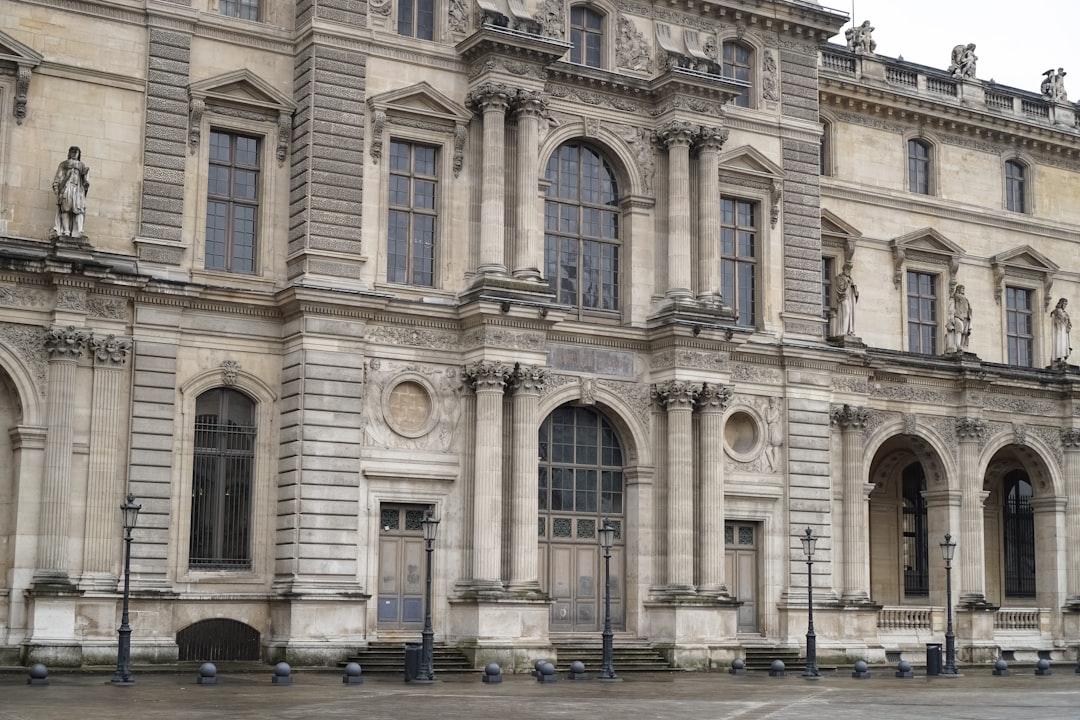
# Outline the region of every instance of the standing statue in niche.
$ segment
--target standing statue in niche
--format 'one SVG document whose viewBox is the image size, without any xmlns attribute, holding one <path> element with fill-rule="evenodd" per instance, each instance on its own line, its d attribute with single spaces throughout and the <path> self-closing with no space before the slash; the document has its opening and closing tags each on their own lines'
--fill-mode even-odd
<svg viewBox="0 0 1080 720">
<path fill-rule="evenodd" d="M 56 236 L 77 238 L 84 237 L 84 221 L 86 198 L 89 188 L 88 176 L 90 171 L 88 166 L 81 161 L 81 151 L 79 147 L 73 146 L 69 148 L 67 159 L 59 164 L 52 184 L 52 188 L 56 196 L 57 209 L 53 232 Z"/>
<path fill-rule="evenodd" d="M 967 352 L 972 326 L 972 311 L 970 303 L 966 297 L 964 285 L 957 285 L 948 302 L 947 310 L 946 343 L 946 352 L 953 353 Z"/>
<path fill-rule="evenodd" d="M 1044 99 L 1053 102 L 1067 102 L 1068 98 L 1063 84 L 1066 73 L 1062 68 L 1058 68 L 1056 72 L 1052 68 L 1043 73 L 1044 77 L 1040 87 Z"/>
<path fill-rule="evenodd" d="M 764 415 L 767 432 L 767 436 L 764 451 L 764 458 L 770 472 L 776 472 L 778 465 L 778 458 L 779 448 L 783 445 L 784 431 L 781 421 L 781 399 L 774 397 L 770 397 Z"/>
<path fill-rule="evenodd" d="M 1067 298 L 1061 298 L 1051 312 L 1052 324 L 1052 365 L 1065 365 L 1071 352 L 1071 342 L 1070 338 L 1071 328 L 1071 320 L 1066 309 L 1068 302 Z"/>
<path fill-rule="evenodd" d="M 860 54 L 873 54 L 876 49 L 876 41 L 872 40 L 872 32 L 876 29 L 871 25 L 869 20 L 865 20 L 861 25 L 849 28 L 845 33 L 848 49 Z"/>
<path fill-rule="evenodd" d="M 978 58 L 975 54 L 976 45 L 972 43 L 965 45 L 959 45 L 955 46 L 952 52 L 951 64 L 948 69 L 952 76 L 961 79 L 974 79 L 976 74 L 976 62 Z"/>
<path fill-rule="evenodd" d="M 838 312 L 836 334 L 842 336 L 855 336 L 855 316 L 856 306 L 859 296 L 858 289 L 850 273 L 852 267 L 851 263 L 845 263 L 841 272 L 836 276 L 834 287 L 836 292 Z"/>
</svg>

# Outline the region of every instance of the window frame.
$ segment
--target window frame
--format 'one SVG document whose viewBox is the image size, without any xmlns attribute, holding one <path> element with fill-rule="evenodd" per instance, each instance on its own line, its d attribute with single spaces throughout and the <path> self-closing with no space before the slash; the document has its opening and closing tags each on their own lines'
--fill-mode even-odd
<svg viewBox="0 0 1080 720">
<path fill-rule="evenodd" d="M 438 0 L 397 0 L 393 12 L 393 23 L 392 30 L 395 35 L 423 41 L 433 42 L 440 36 L 439 5 Z M 419 16 L 422 11 L 421 5 L 430 7 L 431 17 L 430 37 L 423 37 L 419 35 Z M 401 30 L 403 9 L 407 1 L 412 4 L 412 10 L 410 14 L 410 34 L 403 34 Z"/>
<path fill-rule="evenodd" d="M 735 323 L 742 327 L 757 328 L 761 326 L 763 311 L 761 301 L 762 297 L 763 267 L 762 255 L 764 238 L 762 216 L 765 207 L 760 200 L 744 193 L 726 193 L 722 191 L 720 195 L 720 233 L 718 258 L 721 264 L 720 273 L 720 291 L 725 303 L 733 308 L 736 313 Z M 748 322 L 744 322 L 742 310 L 739 301 L 741 286 L 738 269 L 741 265 L 753 267 L 753 278 L 754 286 L 751 299 L 753 305 Z M 739 251 L 739 235 L 745 227 L 751 227 L 754 231 L 754 253 L 750 262 Z M 724 269 L 724 261 L 736 263 L 734 298 L 726 291 Z M 752 205 L 754 214 L 754 224 L 750 226 L 740 225 L 738 203 Z M 734 231 L 734 254 L 725 254 L 723 237 L 727 228 Z M 734 202 L 734 224 L 729 224 L 724 221 L 724 202 Z"/>
<path fill-rule="evenodd" d="M 905 269 L 904 286 L 904 317 L 905 339 L 904 346 L 906 352 L 915 354 L 932 355 L 939 355 L 943 342 L 943 327 L 942 316 L 943 308 L 944 292 L 942 284 L 943 274 L 937 270 L 916 266 Z M 912 296 L 911 289 L 911 283 L 912 275 L 928 277 L 932 279 L 934 293 L 933 300 L 935 304 L 932 311 L 933 317 L 932 323 L 919 320 L 913 321 L 909 310 Z M 932 348 L 929 352 L 925 351 L 920 341 L 919 349 L 913 349 L 911 339 L 912 325 L 920 327 L 933 327 Z M 914 297 L 922 298 L 922 294 Z"/>
<path fill-rule="evenodd" d="M 758 107 L 758 85 L 756 81 L 758 74 L 757 62 L 760 55 L 757 47 L 737 38 L 729 37 L 720 40 L 719 45 L 718 63 L 723 77 L 729 79 L 744 80 L 750 84 L 738 97 L 732 99 L 727 105 L 750 109 Z M 747 54 L 747 62 L 745 66 L 727 62 L 726 56 L 728 47 L 745 50 Z M 736 69 L 729 75 L 729 68 L 740 68 L 745 67 L 747 78 L 739 78 Z M 745 103 L 739 101 L 744 99 Z"/>
<path fill-rule="evenodd" d="M 1035 162 L 1025 154 L 1015 153 L 1003 156 L 1001 165 L 1002 177 L 1002 208 L 1007 212 L 1034 216 L 1036 208 L 1036 199 L 1035 188 L 1037 169 Z M 1010 186 L 1009 167 L 1014 166 L 1022 169 L 1023 173 L 1019 194 L 1015 193 Z M 1018 210 L 1013 204 L 1016 197 L 1020 198 L 1021 206 Z"/>
<path fill-rule="evenodd" d="M 610 13 L 605 9 L 590 3 L 575 3 L 570 5 L 566 14 L 567 30 L 567 39 L 572 45 L 566 57 L 568 62 L 577 65 L 599 69 L 610 68 L 610 63 L 607 57 L 607 48 L 610 36 Z M 596 36 L 598 43 L 596 64 L 573 59 L 578 46 L 574 41 L 574 32 L 580 29 L 588 37 Z M 587 26 L 583 25 L 579 28 L 574 25 L 573 17 L 576 10 L 595 16 L 599 24 L 599 29 L 594 32 L 590 32 Z"/>
<path fill-rule="evenodd" d="M 231 276 L 245 276 L 256 277 L 260 275 L 259 252 L 261 224 L 259 218 L 262 211 L 262 192 L 266 138 L 258 135 L 221 129 L 212 125 L 207 136 L 208 157 L 206 166 L 207 182 L 203 217 L 202 270 L 214 273 L 225 273 Z M 235 209 L 244 207 L 252 208 L 252 229 L 251 267 L 250 271 L 235 270 Z M 210 216 L 210 206 L 217 203 L 224 204 L 227 210 L 224 246 L 224 267 L 208 267 L 209 230 L 207 226 Z M 249 201 L 235 194 L 235 173 L 248 171 L 256 174 L 254 197 Z M 213 167 L 224 167 L 229 169 L 229 190 L 227 194 L 218 195 L 211 192 L 210 175 Z M 256 160 L 254 165 L 240 164 L 236 158 L 238 152 L 237 143 L 240 139 L 256 141 L 257 145 L 255 150 Z M 228 162 L 219 162 L 212 158 L 214 135 L 230 137 Z"/>
<path fill-rule="evenodd" d="M 255 22 L 262 22 L 264 13 L 263 0 L 218 0 L 218 13 L 224 17 Z M 244 17 L 242 13 L 245 6 L 250 6 L 252 3 L 255 7 L 255 17 Z M 225 6 L 230 3 L 234 4 L 236 9 L 236 13 L 230 13 L 225 11 Z"/>
<path fill-rule="evenodd" d="M 914 194 L 930 196 L 936 195 L 936 184 L 934 174 L 936 166 L 936 147 L 932 142 L 923 137 L 910 137 L 905 139 L 905 187 L 908 192 Z M 912 163 L 921 161 L 925 164 L 925 192 L 920 185 L 916 187 L 917 179 L 912 177 Z M 926 152 L 926 158 L 917 158 L 912 156 L 912 147 L 924 148 Z"/>
<path fill-rule="evenodd" d="M 440 203 L 441 189 L 439 179 L 441 165 L 445 162 L 440 147 L 427 143 L 404 140 L 391 135 L 387 162 L 388 168 L 387 191 L 385 199 L 387 208 L 387 222 L 384 228 L 385 244 L 386 249 L 383 266 L 387 283 L 420 288 L 434 288 L 439 286 L 440 280 L 438 257 L 438 240 L 441 229 L 440 214 L 442 210 Z M 405 242 L 406 281 L 391 280 L 390 257 L 390 219 L 395 212 L 406 213 L 408 218 L 408 237 Z M 431 282 L 427 284 L 416 282 L 416 274 L 414 245 L 415 220 L 424 217 L 432 218 L 433 232 L 429 273 Z M 409 178 L 410 196 L 408 205 L 395 205 L 392 201 L 392 182 L 395 177 L 405 177 Z M 430 175 L 418 174 L 416 170 L 416 151 L 419 147 L 433 150 L 435 171 Z M 415 205 L 415 183 L 424 181 L 434 184 L 431 210 Z M 410 148 L 408 173 L 398 172 L 393 166 L 395 145 L 406 145 Z"/>
<path fill-rule="evenodd" d="M 1013 282 L 1005 285 L 1003 306 L 1004 320 L 1003 325 L 1005 340 L 1004 362 L 1010 366 L 1023 367 L 1036 367 L 1037 343 L 1037 323 L 1035 315 L 1035 309 L 1037 305 L 1037 289 Z M 1029 332 L 1025 334 L 1012 331 L 1011 315 L 1015 313 L 1021 317 L 1026 315 L 1029 327 Z M 1025 363 L 1014 361 L 1013 353 L 1014 338 L 1017 343 L 1026 342 L 1029 362 Z M 1026 298 L 1028 303 L 1027 312 L 1010 307 L 1010 304 L 1017 293 L 1022 293 Z"/>
</svg>

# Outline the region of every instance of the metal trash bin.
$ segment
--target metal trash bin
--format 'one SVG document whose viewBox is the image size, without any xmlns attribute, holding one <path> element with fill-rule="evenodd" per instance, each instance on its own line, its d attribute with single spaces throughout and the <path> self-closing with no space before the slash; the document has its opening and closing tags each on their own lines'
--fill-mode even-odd
<svg viewBox="0 0 1080 720">
<path fill-rule="evenodd" d="M 423 652 L 421 643 L 406 643 L 404 650 L 404 677 L 406 683 L 416 679 L 420 673 Z"/>
<path fill-rule="evenodd" d="M 941 674 L 942 670 L 942 643 L 926 643 L 926 676 L 937 676 Z"/>
</svg>

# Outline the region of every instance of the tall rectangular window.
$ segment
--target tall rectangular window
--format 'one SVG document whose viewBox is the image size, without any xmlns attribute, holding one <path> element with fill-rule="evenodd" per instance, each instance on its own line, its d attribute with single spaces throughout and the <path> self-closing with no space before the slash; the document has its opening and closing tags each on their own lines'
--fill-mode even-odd
<svg viewBox="0 0 1080 720">
<path fill-rule="evenodd" d="M 925 143 L 919 140 L 908 140 L 908 170 L 909 192 L 924 194 L 930 194 L 930 147 Z"/>
<path fill-rule="evenodd" d="M 255 21 L 259 21 L 260 0 L 219 0 L 219 9 L 221 14 L 232 17 Z"/>
<path fill-rule="evenodd" d="M 911 353 L 936 354 L 936 344 L 938 324 L 938 298 L 936 290 L 937 275 L 912 271 L 907 271 L 908 333 L 908 348 Z"/>
<path fill-rule="evenodd" d="M 1021 163 L 1014 161 L 1007 161 L 1005 165 L 1006 193 L 1006 210 L 1022 213 L 1026 211 L 1025 196 L 1025 168 Z"/>
<path fill-rule="evenodd" d="M 390 145 L 388 206 L 387 282 L 432 287 L 434 283 L 435 243 L 437 224 L 437 148 L 400 141 L 392 141 Z"/>
<path fill-rule="evenodd" d="M 586 65 L 592 67 L 601 67 L 602 29 L 602 15 L 590 8 L 580 5 L 571 7 L 570 34 L 570 40 L 572 44 L 570 55 L 571 62 Z"/>
<path fill-rule="evenodd" d="M 257 138 L 212 130 L 210 131 L 205 250 L 205 268 L 213 270 L 249 274 L 255 273 L 255 256 L 259 202 L 260 142 Z"/>
<path fill-rule="evenodd" d="M 751 52 L 747 47 L 733 41 L 729 41 L 722 44 L 721 61 L 722 76 L 750 83 L 751 79 Z M 731 102 L 735 105 L 742 107 L 750 107 L 750 88 L 746 87 Z"/>
<path fill-rule="evenodd" d="M 831 314 L 831 310 L 833 302 L 833 280 L 835 272 L 835 259 L 828 256 L 823 256 L 822 261 L 822 307 L 823 317 L 829 318 Z"/>
<path fill-rule="evenodd" d="M 434 40 L 434 10 L 435 0 L 398 0 L 398 26 L 397 31 L 399 35 L 427 40 Z"/>
<path fill-rule="evenodd" d="M 1010 287 L 1006 287 L 1006 313 L 1008 364 L 1018 366 L 1029 367 L 1033 366 L 1033 347 L 1034 343 L 1033 332 L 1032 291 L 1027 289 Z"/>
<path fill-rule="evenodd" d="M 754 326 L 756 322 L 756 291 L 758 218 L 757 204 L 751 201 L 723 198 L 721 202 L 721 293 L 725 301 L 735 307 L 738 325 Z"/>
</svg>

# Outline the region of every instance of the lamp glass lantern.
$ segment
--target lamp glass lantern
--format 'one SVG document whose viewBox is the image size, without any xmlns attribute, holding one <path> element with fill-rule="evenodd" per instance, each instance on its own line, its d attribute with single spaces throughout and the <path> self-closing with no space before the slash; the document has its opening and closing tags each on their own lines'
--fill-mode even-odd
<svg viewBox="0 0 1080 720">
<path fill-rule="evenodd" d="M 423 535 L 426 542 L 431 543 L 435 541 L 440 520 L 432 509 L 427 510 L 421 523 L 423 531 Z"/>
<path fill-rule="evenodd" d="M 138 516 L 142 506 L 141 504 L 136 504 L 134 495 L 130 493 L 126 497 L 126 502 L 120 506 L 122 513 L 123 521 L 123 527 L 128 533 L 137 526 Z"/>
<path fill-rule="evenodd" d="M 944 541 L 940 543 L 942 557 L 946 564 L 950 564 L 955 557 L 956 543 L 952 541 L 951 534 L 946 534 L 944 537 Z"/>
<path fill-rule="evenodd" d="M 598 540 L 601 547 L 606 551 L 611 549 L 614 544 L 616 529 L 609 521 L 605 519 L 602 526 L 598 532 Z"/>
<path fill-rule="evenodd" d="M 800 537 L 800 539 L 803 549 L 803 551 L 807 558 L 812 558 L 816 550 L 816 545 L 818 538 L 813 533 L 811 528 L 807 527 L 804 535 Z"/>
</svg>

